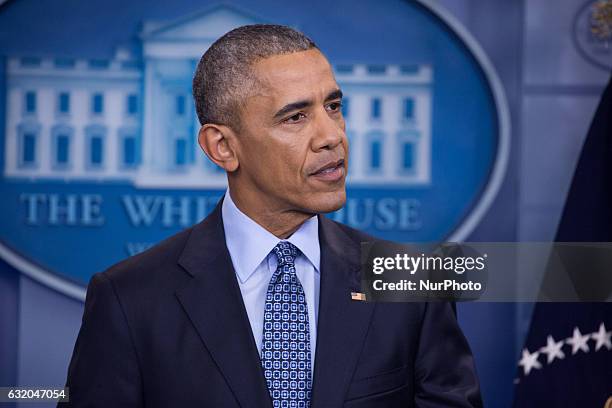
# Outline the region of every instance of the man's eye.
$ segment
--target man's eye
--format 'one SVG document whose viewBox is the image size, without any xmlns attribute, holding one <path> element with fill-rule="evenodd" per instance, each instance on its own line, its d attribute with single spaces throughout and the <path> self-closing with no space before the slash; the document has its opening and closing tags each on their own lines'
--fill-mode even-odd
<svg viewBox="0 0 612 408">
<path fill-rule="evenodd" d="M 340 110 L 342 106 L 342 103 L 340 102 L 333 102 L 328 105 L 328 110 L 335 112 Z"/>
<path fill-rule="evenodd" d="M 304 114 L 300 112 L 301 113 L 297 113 L 292 116 L 291 116 L 286 119 L 285 118 L 285 122 L 290 123 L 298 122 L 302 119 L 306 117 L 305 116 Z"/>
</svg>

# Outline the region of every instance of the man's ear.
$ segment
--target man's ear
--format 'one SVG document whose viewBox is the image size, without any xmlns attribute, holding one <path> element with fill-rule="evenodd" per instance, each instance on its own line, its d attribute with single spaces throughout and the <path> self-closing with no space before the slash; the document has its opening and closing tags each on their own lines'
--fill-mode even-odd
<svg viewBox="0 0 612 408">
<path fill-rule="evenodd" d="M 233 172 L 238 168 L 239 164 L 237 153 L 235 149 L 235 135 L 231 128 L 223 125 L 209 124 L 205 124 L 200 129 L 198 137 L 198 143 L 209 159 L 219 166 L 223 168 L 228 172 Z"/>
</svg>

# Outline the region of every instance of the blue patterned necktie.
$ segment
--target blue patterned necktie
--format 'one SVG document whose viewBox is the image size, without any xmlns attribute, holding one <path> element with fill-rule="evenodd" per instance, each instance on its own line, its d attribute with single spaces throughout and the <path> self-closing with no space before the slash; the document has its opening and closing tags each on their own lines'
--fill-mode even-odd
<svg viewBox="0 0 612 408">
<path fill-rule="evenodd" d="M 308 311 L 303 288 L 296 274 L 295 260 L 299 252 L 298 248 L 289 242 L 283 241 L 277 244 L 273 250 L 278 260 L 277 268 L 270 281 L 267 292 L 264 313 L 264 323 L 261 359 L 267 384 L 273 403 L 274 408 L 310 408 L 310 402 L 312 383 L 311 376 L 311 356 Z"/>
</svg>

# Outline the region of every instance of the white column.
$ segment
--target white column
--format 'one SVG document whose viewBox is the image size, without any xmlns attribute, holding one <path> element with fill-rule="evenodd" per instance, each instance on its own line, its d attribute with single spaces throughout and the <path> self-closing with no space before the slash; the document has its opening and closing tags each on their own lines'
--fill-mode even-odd
<svg viewBox="0 0 612 408">
<path fill-rule="evenodd" d="M 54 98 L 55 93 L 52 89 L 46 88 L 40 88 L 36 90 L 37 96 L 36 106 L 37 110 L 37 117 L 40 124 L 36 149 L 36 160 L 38 167 L 37 175 L 44 176 L 49 176 L 53 174 L 51 164 L 53 149 L 51 138 L 51 129 L 55 121 L 54 114 L 55 103 Z"/>
<path fill-rule="evenodd" d="M 431 178 L 431 162 L 433 159 L 431 156 L 431 146 L 432 142 L 431 137 L 431 126 L 432 122 L 431 105 L 431 94 L 429 90 L 420 93 L 415 99 L 417 103 L 415 107 L 416 111 L 417 131 L 418 129 L 420 135 L 418 145 L 418 149 L 417 153 L 418 157 L 418 162 L 417 177 L 420 182 L 430 182 Z"/>
<path fill-rule="evenodd" d="M 111 176 L 116 176 L 119 172 L 119 155 L 118 130 L 122 123 L 125 103 L 123 99 L 126 97 L 120 90 L 114 89 L 110 89 L 105 92 L 105 109 L 103 118 L 107 133 L 104 148 L 104 174 Z"/>
<path fill-rule="evenodd" d="M 152 140 L 153 134 L 153 118 L 154 112 L 153 108 L 154 98 L 159 95 L 154 95 L 153 76 L 153 69 L 151 61 L 145 61 L 144 82 L 144 91 L 142 95 L 141 94 L 143 110 L 141 146 L 142 161 L 140 167 L 140 171 L 144 176 L 151 171 L 154 158 L 153 155 L 153 149 L 154 141 Z"/>
<path fill-rule="evenodd" d="M 398 157 L 401 153 L 397 141 L 397 136 L 398 124 L 400 120 L 400 111 L 401 101 L 399 95 L 387 94 L 382 97 L 383 116 L 382 119 L 382 130 L 384 135 L 383 156 L 382 160 L 383 164 L 383 176 L 385 180 L 392 181 L 397 178 L 398 168 Z"/>
<path fill-rule="evenodd" d="M 365 169 L 367 157 L 367 138 L 369 114 L 369 96 L 356 93 L 351 95 L 350 108 L 351 125 L 354 132 L 352 158 L 355 164 L 352 170 L 353 172 L 352 179 L 356 181 L 361 181 L 367 176 Z"/>
<path fill-rule="evenodd" d="M 89 110 L 89 100 L 90 96 L 89 92 L 83 89 L 73 89 L 71 92 L 70 114 L 71 120 L 74 130 L 72 142 L 70 148 L 71 175 L 78 177 L 85 175 L 85 167 L 87 151 L 85 141 L 85 128 L 88 124 Z"/>
<path fill-rule="evenodd" d="M 17 127 L 22 116 L 22 102 L 23 94 L 18 88 L 11 87 L 8 93 L 7 104 L 7 110 L 5 136 L 5 168 L 4 173 L 8 175 L 15 175 L 18 171 L 18 163 L 20 159 L 20 152 L 19 148 Z"/>
</svg>

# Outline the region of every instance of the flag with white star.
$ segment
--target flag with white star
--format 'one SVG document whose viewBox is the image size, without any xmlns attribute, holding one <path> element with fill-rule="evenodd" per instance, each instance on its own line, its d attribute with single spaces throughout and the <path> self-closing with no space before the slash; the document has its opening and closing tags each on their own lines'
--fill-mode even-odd
<svg viewBox="0 0 612 408">
<path fill-rule="evenodd" d="M 603 408 L 607 398 L 612 396 L 612 303 L 540 303 L 535 309 L 528 338 L 519 356 L 516 383 L 515 408 L 544 407 L 586 407 Z"/>
<path fill-rule="evenodd" d="M 577 303 L 539 303 L 535 306 L 529 332 L 523 348 L 520 352 L 515 383 L 515 408 L 546 407 L 583 407 L 603 408 L 608 398 L 612 397 L 612 303 Z M 612 242 L 612 81 L 609 81 L 586 138 L 572 182 L 556 237 L 557 242 Z M 612 291 L 604 283 L 598 283 L 605 300 Z M 587 269 L 574 279 L 594 279 Z M 554 274 L 546 278 L 554 278 Z"/>
</svg>

